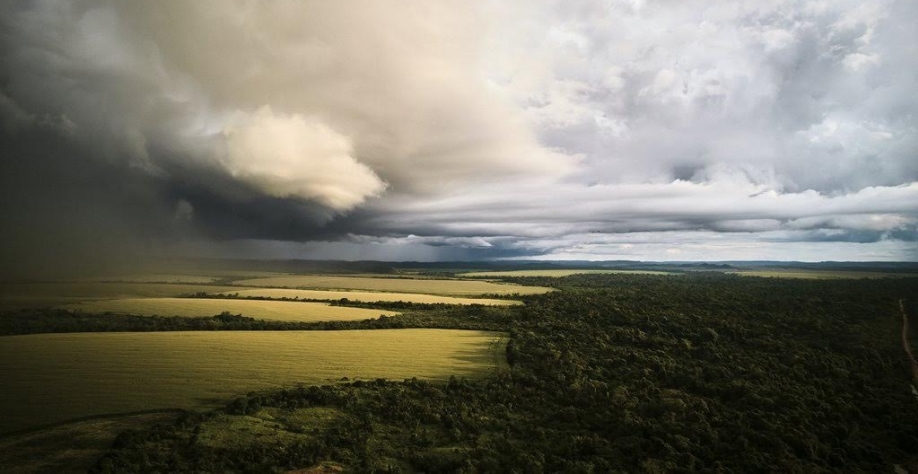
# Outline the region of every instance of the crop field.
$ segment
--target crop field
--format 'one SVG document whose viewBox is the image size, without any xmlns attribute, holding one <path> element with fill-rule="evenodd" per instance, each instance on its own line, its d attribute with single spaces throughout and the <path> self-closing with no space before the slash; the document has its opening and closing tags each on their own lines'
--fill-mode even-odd
<svg viewBox="0 0 918 474">
<path fill-rule="evenodd" d="M 323 303 L 226 299 L 162 298 L 134 298 L 126 299 L 90 301 L 62 306 L 66 309 L 95 313 L 103 313 L 108 312 L 122 314 L 196 317 L 217 315 L 224 311 L 258 319 L 297 322 L 338 321 L 351 321 L 377 318 L 381 315 L 394 316 L 396 312 L 379 310 L 333 306 Z"/>
<path fill-rule="evenodd" d="M 64 282 L 50 282 L 46 283 L 0 283 L 0 310 L 37 307 L 57 306 L 76 302 L 109 299 L 167 297 L 173 297 L 201 292 L 218 293 L 230 291 L 233 287 L 210 285 L 146 283 Z"/>
<path fill-rule="evenodd" d="M 473 378 L 488 376 L 506 365 L 504 336 L 500 333 L 461 330 L 417 329 L 392 330 L 306 331 L 99 333 L 47 334 L 0 337 L 0 434 L 88 416 L 165 408 L 206 408 L 240 394 L 284 386 L 330 383 L 342 379 L 411 378 L 443 380 L 452 375 Z"/>
<path fill-rule="evenodd" d="M 538 294 L 554 291 L 550 288 L 507 284 L 484 281 L 428 279 L 356 277 L 313 275 L 249 279 L 234 281 L 236 285 L 259 287 L 350 290 L 363 290 L 408 293 L 421 293 L 435 295 L 463 295 L 461 296 L 488 294 Z"/>
<path fill-rule="evenodd" d="M 790 269 L 786 270 L 778 269 L 771 269 L 767 270 L 747 270 L 731 272 L 726 273 L 748 276 L 779 278 L 808 279 L 851 279 L 900 277 L 915 276 L 915 274 L 868 271 L 847 271 Z"/>
<path fill-rule="evenodd" d="M 489 271 L 465 273 L 458 275 L 464 277 L 487 278 L 516 277 L 564 277 L 579 274 L 639 274 L 662 275 L 671 275 L 675 273 L 670 272 L 643 270 L 625 270 L 603 269 L 545 269 L 543 270 L 523 270 L 501 271 Z"/>
<path fill-rule="evenodd" d="M 240 297 L 259 297 L 277 299 L 297 299 L 337 301 L 345 298 L 352 301 L 369 302 L 404 302 L 428 304 L 442 303 L 446 304 L 465 305 L 478 304 L 494 306 L 501 306 L 520 305 L 520 301 L 494 299 L 453 297 L 427 294 L 355 291 L 307 290 L 268 288 L 261 288 L 257 289 L 243 289 L 238 291 L 226 292 L 221 294 L 236 294 Z"/>
</svg>

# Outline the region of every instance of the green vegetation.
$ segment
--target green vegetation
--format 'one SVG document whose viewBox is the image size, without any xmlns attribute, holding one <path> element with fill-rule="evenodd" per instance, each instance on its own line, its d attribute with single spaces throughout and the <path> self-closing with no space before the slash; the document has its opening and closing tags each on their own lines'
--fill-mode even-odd
<svg viewBox="0 0 918 474">
<path fill-rule="evenodd" d="M 211 317 L 151 316 L 95 314 L 57 309 L 12 310 L 0 314 L 0 335 L 12 335 L 83 332 L 141 332 L 164 331 L 217 330 L 297 330 L 320 329 L 356 329 L 387 328 L 386 324 L 392 318 L 383 318 L 376 320 L 365 320 L 358 322 L 325 322 L 313 323 L 266 321 L 228 313 L 223 313 Z"/>
<path fill-rule="evenodd" d="M 769 269 L 765 270 L 745 270 L 726 273 L 736 274 L 742 276 L 749 276 L 779 278 L 806 279 L 852 279 L 875 278 L 903 277 L 916 276 L 913 274 L 890 272 L 867 271 L 825 270 L 789 269 Z"/>
<path fill-rule="evenodd" d="M 470 305 L 474 304 L 502 306 L 522 304 L 518 301 L 501 299 L 469 298 L 464 298 L 414 293 L 403 293 L 359 291 L 331 291 L 264 288 L 244 289 L 230 293 L 224 293 L 220 295 L 233 295 L 240 298 L 253 298 L 315 300 L 337 301 L 344 300 L 364 302 L 400 302 L 428 304 Z"/>
<path fill-rule="evenodd" d="M 504 284 L 485 281 L 371 277 L 359 277 L 316 275 L 299 275 L 293 276 L 249 279 L 234 281 L 236 285 L 277 288 L 282 287 L 308 289 L 363 290 L 404 293 L 420 293 L 434 295 L 510 295 L 515 294 L 524 295 L 545 293 L 553 290 L 546 287 L 526 287 L 510 284 Z"/>
<path fill-rule="evenodd" d="M 237 282 L 324 289 L 305 290 L 195 284 L 129 283 L 25 283 L 0 285 L 0 309 L 40 302 L 46 308 L 0 313 L 0 334 L 100 331 L 107 334 L 48 334 L 0 338 L 0 407 L 0 433 L 81 417 L 159 408 L 222 408 L 204 413 L 189 412 L 172 422 L 125 431 L 93 468 L 99 472 L 148 471 L 273 472 L 327 464 L 359 472 L 660 472 L 677 470 L 810 472 L 817 471 L 890 472 L 893 465 L 918 468 L 918 419 L 909 364 L 903 349 L 899 298 L 911 316 L 918 314 L 918 279 L 786 279 L 702 273 L 662 276 L 651 274 L 592 272 L 563 276 L 569 269 L 498 274 L 508 283 L 467 280 L 264 274 L 265 278 Z M 48 448 L 34 453 L 49 463 L 31 463 L 28 455 L 5 454 L 0 465 L 52 471 L 69 459 L 61 437 L 80 439 L 83 423 L 0 439 L 0 449 Z M 281 314 L 314 306 L 333 312 L 367 311 L 358 321 L 271 321 L 266 309 Z M 121 315 L 47 308 L 76 302 L 91 312 L 119 303 L 168 316 Z M 889 276 L 841 268 L 824 271 L 801 268 L 774 276 Z M 473 304 L 489 300 L 435 296 L 491 294 L 497 304 L 517 292 L 525 305 L 489 306 Z M 100 438 L 128 426 L 101 424 Z M 87 442 L 82 463 L 101 446 Z M 918 345 L 914 329 L 907 337 L 913 348 Z M 301 302 L 325 298 L 330 306 Z M 111 331 L 171 331 L 158 334 Z"/>
<path fill-rule="evenodd" d="M 104 300 L 78 303 L 65 306 L 64 309 L 94 313 L 107 313 L 141 315 L 167 315 L 200 317 L 227 312 L 235 314 L 244 314 L 250 317 L 274 321 L 303 322 L 328 321 L 349 321 L 375 318 L 381 315 L 392 316 L 398 313 L 389 311 L 333 306 L 324 303 L 229 299 L 161 298 L 134 298 L 130 299 Z"/>
<path fill-rule="evenodd" d="M 14 472 L 20 474 L 45 473 L 68 474 L 84 473 L 91 469 L 98 459 L 109 449 L 118 434 L 127 430 L 147 429 L 155 425 L 174 421 L 182 412 L 178 410 L 169 411 L 99 417 L 60 425 L 40 430 L 9 436 L 0 437 L 0 464 L 5 472 Z"/>
<path fill-rule="evenodd" d="M 460 374 L 444 383 L 417 380 L 360 382 L 248 394 L 209 414 L 187 416 L 174 424 L 124 433 L 96 467 L 97 472 L 152 471 L 269 472 L 306 468 L 324 462 L 339 463 L 357 472 L 664 472 L 672 471 L 751 472 L 891 472 L 895 464 L 913 467 L 918 451 L 918 414 L 909 388 L 910 372 L 902 347 L 898 299 L 918 294 L 918 279 L 821 281 L 690 274 L 679 278 L 644 275 L 578 275 L 551 281 L 563 291 L 528 297 L 524 307 L 452 309 L 437 321 L 466 322 L 486 315 L 511 334 L 506 350 L 509 367 L 491 378 L 464 381 Z M 515 281 L 545 284 L 547 278 L 522 278 Z M 413 311 L 391 320 L 415 316 Z"/>
<path fill-rule="evenodd" d="M 96 314 L 56 309 L 19 310 L 0 313 L 0 335 L 12 335 L 85 332 L 122 332 L 181 331 L 213 331 L 217 330 L 246 331 L 332 330 L 430 328 L 453 329 L 490 330 L 505 328 L 510 314 L 501 307 L 429 305 L 395 302 L 384 305 L 402 311 L 398 316 L 354 321 L 285 322 L 279 321 L 268 321 L 224 313 L 210 317 L 151 316 Z M 368 307 L 377 308 L 380 303 L 364 303 Z"/>
<path fill-rule="evenodd" d="M 499 333 L 471 331 L 426 329 L 362 331 L 271 331 L 44 334 L 0 337 L 0 371 L 4 382 L 0 387 L 0 434 L 86 416 L 165 408 L 200 408 L 248 391 L 300 384 L 328 383 L 346 377 L 351 379 L 404 378 L 445 379 L 453 375 L 474 378 L 493 374 L 504 365 L 504 340 Z"/>
</svg>

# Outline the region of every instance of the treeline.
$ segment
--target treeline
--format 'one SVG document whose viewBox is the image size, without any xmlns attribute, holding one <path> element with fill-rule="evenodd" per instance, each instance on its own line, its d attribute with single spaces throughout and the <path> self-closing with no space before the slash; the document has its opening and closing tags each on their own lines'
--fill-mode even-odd
<svg viewBox="0 0 918 474">
<path fill-rule="evenodd" d="M 265 301 L 305 302 L 316 303 L 324 303 L 334 306 L 342 306 L 363 308 L 400 310 L 405 309 L 423 309 L 428 310 L 455 306 L 455 304 L 441 303 L 424 303 L 400 301 L 378 301 L 372 302 L 352 300 L 347 297 L 333 300 L 295 297 L 282 297 L 252 296 L 248 295 L 240 296 L 238 292 L 230 293 L 217 293 L 197 292 L 182 295 L 179 297 L 197 299 L 231 299 Z M 519 300 L 523 297 L 519 293 L 505 294 L 489 293 L 476 296 L 483 299 Z"/>
<path fill-rule="evenodd" d="M 309 467 L 321 461 L 336 461 L 358 472 L 887 472 L 897 464 L 913 469 L 918 451 L 918 410 L 909 388 L 909 369 L 901 345 L 898 299 L 918 294 L 918 279 L 807 281 L 722 276 L 580 275 L 553 281 L 565 291 L 527 298 L 527 306 L 490 312 L 511 335 L 506 352 L 511 367 L 487 380 L 451 380 L 445 383 L 376 381 L 284 390 L 237 398 L 219 412 L 189 416 L 173 425 L 124 434 L 96 466 L 95 472 L 275 472 Z M 281 422 L 277 437 L 230 449 L 199 442 L 207 421 L 217 416 L 261 414 L 274 409 L 275 419 L 305 407 L 327 407 L 340 414 L 333 424 L 306 432 L 294 422 Z"/>
<path fill-rule="evenodd" d="M 153 316 L 143 316 L 108 313 L 88 313 L 59 309 L 31 309 L 0 313 L 0 335 L 13 335 L 47 333 L 88 332 L 139 332 L 162 331 L 223 330 L 284 330 L 307 329 L 306 324 L 298 323 L 258 320 L 240 315 L 234 315 L 227 312 L 207 317 Z"/>
<path fill-rule="evenodd" d="M 0 336 L 47 333 L 88 332 L 123 332 L 244 330 L 253 331 L 384 329 L 415 328 L 436 328 L 490 330 L 505 327 L 510 313 L 504 309 L 480 306 L 457 307 L 444 305 L 422 310 L 415 306 L 401 308 L 405 313 L 394 316 L 381 315 L 377 318 L 354 321 L 295 322 L 263 320 L 227 312 L 206 317 L 168 316 L 144 316 L 109 313 L 90 313 L 60 309 L 35 309 L 0 312 Z"/>
</svg>

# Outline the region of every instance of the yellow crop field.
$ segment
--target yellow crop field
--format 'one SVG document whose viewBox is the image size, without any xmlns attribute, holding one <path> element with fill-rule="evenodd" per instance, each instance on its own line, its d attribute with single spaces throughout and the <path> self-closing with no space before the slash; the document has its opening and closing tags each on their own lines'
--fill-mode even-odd
<svg viewBox="0 0 918 474">
<path fill-rule="evenodd" d="M 812 279 L 847 279 L 901 277 L 914 276 L 916 274 L 878 272 L 872 271 L 844 271 L 822 270 L 806 270 L 790 269 L 786 270 L 776 269 L 771 270 L 756 270 L 728 272 L 728 273 L 746 276 L 781 278 Z"/>
<path fill-rule="evenodd" d="M 233 287 L 210 285 L 148 283 L 114 283 L 92 282 L 50 282 L 46 283 L 0 283 L 0 309 L 11 309 L 33 307 L 56 306 L 75 302 L 108 299 L 152 297 L 173 297 L 201 292 L 216 293 L 229 291 Z"/>
<path fill-rule="evenodd" d="M 325 300 L 334 301 L 345 298 L 352 301 L 369 302 L 405 302 L 431 304 L 438 303 L 460 305 L 483 304 L 481 305 L 502 306 L 518 305 L 522 303 L 514 300 L 484 299 L 480 298 L 466 298 L 410 293 L 373 292 L 361 291 L 304 290 L 269 288 L 261 288 L 257 289 L 242 289 L 238 291 L 226 292 L 222 294 L 237 294 L 241 297 L 260 297 L 278 299 L 284 298 L 291 299 Z"/>
<path fill-rule="evenodd" d="M 109 312 L 123 314 L 171 316 L 212 316 L 225 311 L 259 319 L 296 322 L 336 321 L 351 321 L 377 318 L 381 315 L 394 316 L 397 312 L 379 310 L 333 306 L 323 303 L 225 299 L 161 298 L 134 298 L 130 299 L 102 300 L 77 303 L 63 306 L 66 309 L 97 313 Z"/>
<path fill-rule="evenodd" d="M 362 290 L 408 293 L 420 293 L 436 295 L 454 295 L 509 294 L 538 294 L 554 291 L 550 288 L 514 285 L 484 281 L 462 280 L 357 277 L 314 275 L 248 279 L 232 282 L 237 285 L 260 287 L 315 289 Z"/>
<path fill-rule="evenodd" d="M 542 270 L 529 270 L 495 271 L 473 272 L 460 274 L 463 277 L 489 278 L 512 277 L 564 277 L 579 274 L 640 274 L 663 275 L 673 275 L 673 272 L 668 272 L 644 270 L 625 270 L 603 269 L 546 269 Z"/>
<path fill-rule="evenodd" d="M 452 375 L 474 378 L 488 376 L 505 366 L 505 335 L 493 332 L 428 329 L 400 329 L 396 330 L 312 331 L 251 331 L 44 334 L 0 337 L 0 434 L 88 416 L 169 408 L 206 408 L 239 394 L 299 384 L 331 383 L 345 377 L 352 379 L 403 378 L 445 379 Z"/>
</svg>

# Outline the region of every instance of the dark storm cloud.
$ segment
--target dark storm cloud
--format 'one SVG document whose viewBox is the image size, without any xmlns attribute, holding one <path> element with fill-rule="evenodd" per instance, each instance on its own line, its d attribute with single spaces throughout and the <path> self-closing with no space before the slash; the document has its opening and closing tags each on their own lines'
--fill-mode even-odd
<svg viewBox="0 0 918 474">
<path fill-rule="evenodd" d="M 913 24 L 918 4 L 908 1 L 657 2 L 637 0 L 572 4 L 568 2 L 402 2 L 398 8 L 376 2 L 120 2 L 36 0 L 0 5 L 0 130 L 3 134 L 4 210 L 16 219 L 18 230 L 6 233 L 7 247 L 41 256 L 58 244 L 50 235 L 75 235 L 69 254 L 101 255 L 112 249 L 282 257 L 444 259 L 545 256 L 551 258 L 740 259 L 916 259 L 915 231 L 918 221 L 918 35 Z"/>
<path fill-rule="evenodd" d="M 92 233 L 75 219 L 57 216 L 55 202 L 80 209 L 70 214 L 119 216 L 109 223 L 126 245 L 142 241 L 262 239 L 300 241 L 338 239 L 347 234 L 347 221 L 332 222 L 387 192 L 424 195 L 492 179 L 550 179 L 572 169 L 573 159 L 543 148 L 509 102 L 491 99 L 484 83 L 475 82 L 476 39 L 484 29 L 472 8 L 412 2 L 397 11 L 369 2 L 334 6 L 320 2 L 244 4 L 166 2 L 155 4 L 128 4 L 99 1 L 26 1 L 0 6 L 0 66 L 0 108 L 6 176 L 11 182 L 30 165 L 54 171 L 25 177 L 33 186 L 11 188 L 10 200 L 20 201 L 41 190 L 41 212 L 22 212 L 22 232 L 7 235 Z M 93 256 L 114 248 L 95 238 L 76 239 L 81 249 L 99 242 Z M 84 172 L 119 186 L 107 187 L 70 179 Z M 24 239 L 21 246 L 34 247 L 30 254 L 39 254 L 52 243 Z M 171 227 L 177 219 L 186 229 L 178 236 Z M 451 24 L 449 29 L 431 28 L 430 24 Z"/>
<path fill-rule="evenodd" d="M 43 131 L 18 133 L 14 138 L 0 131 L 0 212 L 4 222 L 3 231 L 0 235 L 0 277 L 17 276 L 22 277 L 41 276 L 100 271 L 120 266 L 124 259 L 149 252 L 158 239 L 180 237 L 185 229 L 173 219 L 173 211 L 163 190 L 150 176 L 127 167 L 102 163 L 88 158 L 81 150 L 73 148 L 67 140 Z M 138 267 L 143 267 L 144 260 L 133 260 Z"/>
</svg>

